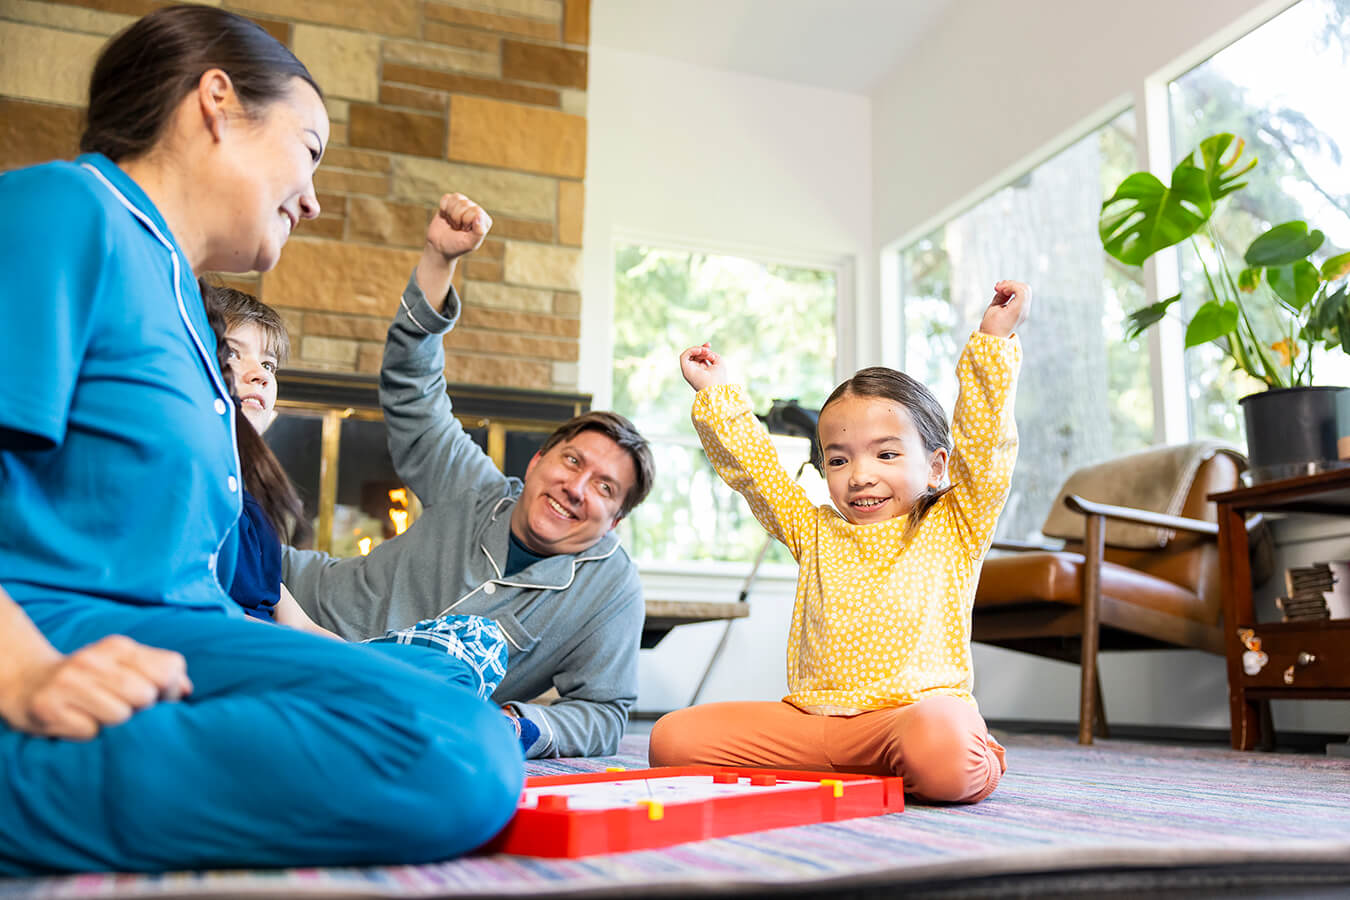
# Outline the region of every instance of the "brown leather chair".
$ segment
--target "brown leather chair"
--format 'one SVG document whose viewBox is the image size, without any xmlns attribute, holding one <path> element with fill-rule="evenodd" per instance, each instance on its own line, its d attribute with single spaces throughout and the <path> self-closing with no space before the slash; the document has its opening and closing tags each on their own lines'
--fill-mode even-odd
<svg viewBox="0 0 1350 900">
<path fill-rule="evenodd" d="M 975 641 L 1072 662 L 1081 665 L 1079 743 L 1092 744 L 1094 727 L 1107 736 L 1097 663 L 1098 650 L 1193 648 L 1223 655 L 1216 512 L 1207 495 L 1236 488 L 1247 461 L 1232 448 L 1212 441 L 1170 447 L 1152 448 L 1074 472 L 1066 482 L 1041 532 L 1064 541 L 1062 547 L 999 541 L 984 564 L 974 603 L 972 637 Z"/>
</svg>

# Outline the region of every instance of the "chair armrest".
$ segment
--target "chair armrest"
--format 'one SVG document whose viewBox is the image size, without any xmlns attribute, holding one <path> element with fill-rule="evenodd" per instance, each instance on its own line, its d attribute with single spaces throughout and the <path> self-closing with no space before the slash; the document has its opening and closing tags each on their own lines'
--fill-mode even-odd
<svg viewBox="0 0 1350 900">
<path fill-rule="evenodd" d="M 1063 543 L 1044 543 L 1004 540 L 994 540 L 989 547 L 994 550 L 1014 552 L 1061 552 L 1064 548 Z"/>
<path fill-rule="evenodd" d="M 1098 515 L 1104 518 L 1210 536 L 1218 536 L 1218 527 L 1216 523 L 1119 506 L 1098 503 L 1070 494 L 1064 500 L 1066 506 L 1072 510 L 1087 515 Z"/>
</svg>

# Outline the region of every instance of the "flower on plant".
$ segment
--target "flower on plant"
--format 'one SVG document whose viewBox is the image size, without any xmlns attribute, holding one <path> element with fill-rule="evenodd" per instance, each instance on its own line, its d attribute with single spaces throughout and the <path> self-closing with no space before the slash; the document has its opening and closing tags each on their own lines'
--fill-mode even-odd
<svg viewBox="0 0 1350 900">
<path fill-rule="evenodd" d="M 1287 339 L 1283 339 L 1271 345 L 1271 348 L 1279 355 L 1281 367 L 1288 367 L 1292 365 L 1293 361 L 1299 357 L 1300 353 L 1300 349 L 1297 345 L 1292 343 Z"/>
</svg>

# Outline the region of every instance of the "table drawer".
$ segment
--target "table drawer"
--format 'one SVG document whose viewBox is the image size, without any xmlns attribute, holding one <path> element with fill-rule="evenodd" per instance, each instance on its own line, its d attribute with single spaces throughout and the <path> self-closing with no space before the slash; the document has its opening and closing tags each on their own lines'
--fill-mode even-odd
<svg viewBox="0 0 1350 900">
<path fill-rule="evenodd" d="M 1320 689 L 1331 688 L 1350 688 L 1350 620 L 1331 620 L 1323 623 L 1277 623 L 1265 626 L 1257 625 L 1253 629 L 1269 659 L 1256 675 L 1242 674 L 1243 687 Z"/>
</svg>

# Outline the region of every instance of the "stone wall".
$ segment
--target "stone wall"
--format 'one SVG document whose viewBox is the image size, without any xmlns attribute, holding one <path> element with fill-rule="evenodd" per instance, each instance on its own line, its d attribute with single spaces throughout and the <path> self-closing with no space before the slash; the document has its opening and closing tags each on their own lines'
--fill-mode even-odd
<svg viewBox="0 0 1350 900">
<path fill-rule="evenodd" d="M 272 273 L 228 279 L 281 310 L 291 331 L 294 368 L 378 372 L 385 329 L 421 245 L 430 208 L 445 191 L 462 191 L 491 211 L 496 225 L 482 248 L 462 265 L 456 279 L 466 302 L 462 322 L 447 339 L 447 376 L 451 381 L 560 390 L 576 389 L 579 330 L 589 0 L 225 0 L 224 7 L 248 15 L 293 49 L 326 91 L 333 136 L 315 180 L 323 214 L 300 225 Z M 114 33 L 159 4 L 156 0 L 0 0 L 0 170 L 75 155 L 90 70 L 101 45 Z"/>
</svg>

